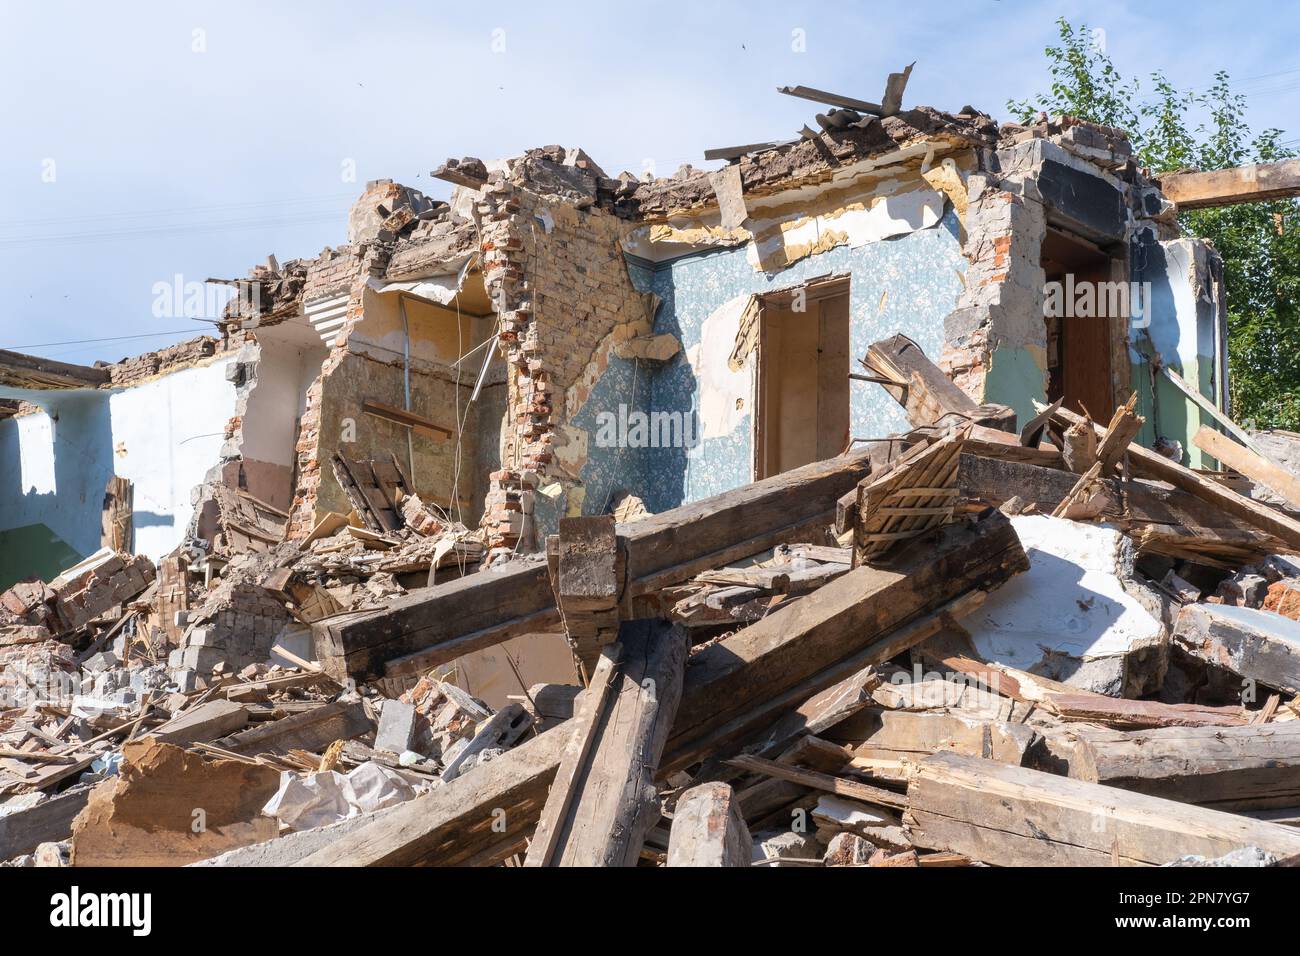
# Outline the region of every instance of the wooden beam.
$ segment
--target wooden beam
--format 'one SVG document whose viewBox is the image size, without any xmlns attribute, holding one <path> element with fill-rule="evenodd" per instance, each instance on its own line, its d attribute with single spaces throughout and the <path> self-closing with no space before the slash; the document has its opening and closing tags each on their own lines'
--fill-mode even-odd
<svg viewBox="0 0 1300 956">
<path fill-rule="evenodd" d="M 449 440 L 455 435 L 454 431 L 438 424 L 427 418 L 410 411 L 366 398 L 363 402 L 362 409 L 365 414 L 409 428 L 425 437 L 436 438 L 444 441 Z"/>
<path fill-rule="evenodd" d="M 1124 405 L 1117 408 L 1101 439 L 1097 451 L 1097 458 L 1101 465 L 1101 476 L 1106 477 L 1111 476 L 1145 422 L 1145 418 L 1136 414 L 1137 393 L 1135 392 Z"/>
<path fill-rule="evenodd" d="M 1202 426 L 1193 439 L 1193 444 L 1228 467 L 1265 486 L 1284 498 L 1293 506 L 1300 507 L 1300 478 L 1248 448 L 1244 448 L 1225 436 L 1206 426 Z"/>
<path fill-rule="evenodd" d="M 1300 195 L 1300 159 L 1291 159 L 1280 162 L 1250 165 L 1221 170 L 1180 172 L 1167 174 L 1159 178 L 1160 187 L 1165 197 L 1176 204 L 1180 210 L 1186 210 L 1264 201 Z"/>
<path fill-rule="evenodd" d="M 1187 854 L 1213 859 L 1252 845 L 1283 859 L 1300 853 L 1300 830 L 1223 812 L 987 760 L 941 752 L 922 761 L 907 790 L 912 837 L 918 846 L 959 853 L 996 866 L 1159 866 Z"/>
<path fill-rule="evenodd" d="M 370 822 L 347 832 L 328 845 L 293 863 L 298 866 L 449 866 L 497 863 L 522 850 L 536 823 L 568 738 L 560 727 L 535 737 L 422 796 L 377 814 Z"/>
<path fill-rule="evenodd" d="M 947 377 L 936 364 L 928 358 L 918 344 L 904 335 L 898 334 L 869 346 L 863 364 L 880 377 L 892 380 L 896 384 L 883 386 L 904 408 L 909 422 L 916 428 L 935 424 L 946 415 L 957 414 L 977 424 L 990 426 L 1001 430 L 1015 432 L 1015 412 L 1006 406 L 998 405 L 980 406 Z"/>
<path fill-rule="evenodd" d="M 979 603 L 983 588 L 994 588 L 1028 565 L 1009 520 L 995 513 L 969 526 L 957 523 L 942 530 L 935 542 L 919 542 L 896 557 L 893 569 L 860 568 L 762 621 L 695 654 L 684 678 L 682 702 L 657 773 L 660 779 L 711 756 L 728 757 L 795 706 L 871 664 L 883 662 L 934 634 L 939 625 L 935 611 L 959 613 Z M 306 865 L 411 865 L 428 862 L 449 865 L 468 861 L 497 862 L 515 852 L 535 825 L 569 738 L 561 725 L 470 771 L 428 796 L 405 803 L 302 862 Z"/>
<path fill-rule="evenodd" d="M 661 772 L 668 773 L 703 759 L 731 752 L 775 721 L 785 710 L 870 664 L 880 664 L 935 632 L 926 618 L 953 601 L 974 591 L 992 590 L 1029 566 L 1009 518 L 994 512 L 976 522 L 947 525 L 936 536 L 909 543 L 887 567 L 862 566 L 720 642 L 694 654 L 686 678 L 687 691 Z M 781 701 L 788 693 L 796 695 L 791 703 Z M 919 625 L 915 634 L 908 625 Z"/>
<path fill-rule="evenodd" d="M 603 647 L 618 639 L 621 603 L 626 584 L 626 564 L 624 548 L 617 535 L 614 515 L 563 517 L 559 523 L 559 534 L 554 542 L 556 565 L 553 587 L 563 620 L 566 635 L 574 655 L 586 673 L 590 673 Z M 548 540 L 548 555 L 553 545 Z"/>
<path fill-rule="evenodd" d="M 906 796 L 897 793 L 857 781 L 749 755 L 740 755 L 726 761 L 732 766 L 744 771 L 761 774 L 859 801 L 897 809 L 907 806 Z"/>
<path fill-rule="evenodd" d="M 740 810 L 734 791 L 727 783 L 709 782 L 690 788 L 678 798 L 674 812 L 667 854 L 667 867 L 731 867 L 750 866 L 753 854 L 753 842 Z"/>
<path fill-rule="evenodd" d="M 1238 494 L 1220 484 L 1135 443 L 1129 446 L 1128 453 L 1136 475 L 1166 482 L 1189 493 L 1258 528 L 1276 536 L 1293 547 L 1300 548 L 1300 522 L 1285 515 L 1261 503 Z M 1062 408 L 1052 418 L 1060 427 L 1065 428 L 1082 420 L 1081 416 Z"/>
<path fill-rule="evenodd" d="M 1278 724 L 1205 727 L 1180 727 L 1137 731 L 1097 730 L 1082 733 L 1070 761 L 1069 776 L 1077 779 L 1227 811 L 1300 806 L 1300 724 L 1291 722 Z"/>
<path fill-rule="evenodd" d="M 1263 454 L 1250 435 L 1177 373 L 1167 366 L 1161 366 L 1161 374 L 1181 391 L 1200 408 L 1213 418 L 1250 450 L 1257 454 Z"/>
<path fill-rule="evenodd" d="M 411 673 L 416 660 L 426 670 L 466 653 L 503 642 L 540 619 L 558 621 L 547 566 L 542 563 L 514 562 L 501 569 L 486 570 L 395 599 L 384 608 L 320 622 L 312 626 L 322 663 L 335 679 L 384 677 L 387 662 L 404 658 L 402 673 Z M 821 523 L 831 524 L 838 497 L 852 490 L 869 471 L 868 452 L 862 451 L 812 464 L 619 527 L 627 543 L 627 599 L 686 581 L 698 574 L 802 536 Z"/>
<path fill-rule="evenodd" d="M 654 619 L 624 623 L 618 643 L 602 652 L 590 692 L 585 695 L 526 860 L 527 866 L 636 866 L 646 835 L 660 817 L 653 784 L 657 767 L 681 697 L 683 673 L 690 640 L 686 630 Z"/>
<path fill-rule="evenodd" d="M 555 779 L 551 784 L 546 803 L 531 841 L 525 866 L 551 866 L 569 818 L 581 775 L 589 769 L 588 759 L 597 737 L 597 724 L 601 719 L 622 659 L 622 646 L 616 643 L 603 649 L 591 674 L 590 682 L 571 721 L 565 725 L 563 733 L 568 734 L 568 741 Z"/>
<path fill-rule="evenodd" d="M 266 753 L 286 753 L 292 749 L 301 749 L 310 752 L 319 752 L 336 740 L 348 740 L 374 730 L 376 725 L 366 714 L 362 704 L 336 701 L 315 708 L 262 724 L 216 741 L 217 745 L 226 750 L 249 756 L 255 756 Z"/>
</svg>

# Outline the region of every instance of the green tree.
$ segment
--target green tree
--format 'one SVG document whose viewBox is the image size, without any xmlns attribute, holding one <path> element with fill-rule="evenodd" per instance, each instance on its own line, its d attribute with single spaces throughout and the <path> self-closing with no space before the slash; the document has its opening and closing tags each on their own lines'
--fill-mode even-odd
<svg viewBox="0 0 1300 956">
<path fill-rule="evenodd" d="M 1296 152 L 1281 145 L 1281 130 L 1267 129 L 1254 137 L 1247 122 L 1245 97 L 1232 91 L 1227 73 L 1216 73 L 1213 85 L 1204 94 L 1178 90 L 1161 72 L 1151 75 L 1152 95 L 1139 101 L 1140 81 L 1124 78 L 1084 24 L 1077 27 L 1059 18 L 1059 44 L 1045 48 L 1052 82 L 1049 93 L 1006 105 L 1017 118 L 1028 123 L 1037 113 L 1064 114 L 1124 130 L 1133 144 L 1139 163 L 1155 174 L 1190 168 L 1210 170 L 1295 157 Z M 1281 200 L 1186 212 L 1179 219 L 1185 233 L 1211 241 L 1223 259 L 1228 316 L 1229 385 L 1234 418 L 1256 427 L 1300 428 L 1300 201 Z"/>
</svg>

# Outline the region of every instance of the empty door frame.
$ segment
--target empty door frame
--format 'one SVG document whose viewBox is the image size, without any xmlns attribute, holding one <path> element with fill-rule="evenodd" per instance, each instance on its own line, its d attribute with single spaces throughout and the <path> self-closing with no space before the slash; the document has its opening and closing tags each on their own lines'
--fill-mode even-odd
<svg viewBox="0 0 1300 956">
<path fill-rule="evenodd" d="M 839 455 L 847 441 L 849 426 L 849 388 L 850 354 L 849 276 L 822 276 L 803 284 L 760 295 L 753 397 L 753 474 L 757 480 L 809 462 Z M 787 440 L 783 456 L 780 424 L 783 374 L 788 378 L 791 370 L 783 371 L 776 366 L 785 353 L 779 344 L 781 331 L 777 324 L 783 316 L 788 322 L 793 314 L 817 323 L 815 339 L 817 355 L 815 377 L 810 384 L 816 392 L 804 398 L 803 411 L 788 408 L 786 417 L 803 418 L 812 434 L 797 436 L 809 448 L 798 454 Z M 801 327 L 804 339 L 813 330 Z M 800 304 L 803 312 L 792 312 Z"/>
</svg>

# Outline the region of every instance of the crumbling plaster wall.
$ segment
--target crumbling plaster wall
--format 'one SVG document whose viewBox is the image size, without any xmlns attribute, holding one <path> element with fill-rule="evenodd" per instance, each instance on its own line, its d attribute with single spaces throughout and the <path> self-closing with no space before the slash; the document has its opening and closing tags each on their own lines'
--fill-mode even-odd
<svg viewBox="0 0 1300 956">
<path fill-rule="evenodd" d="M 1150 324 L 1131 323 L 1129 333 L 1132 387 L 1139 397 L 1138 411 L 1147 419 L 1137 439 L 1150 448 L 1159 437 L 1176 440 L 1183 445 L 1183 463 L 1193 468 L 1214 467 L 1215 461 L 1190 442 L 1202 425 L 1214 426 L 1214 419 L 1156 368 L 1169 367 L 1206 398 L 1223 409 L 1227 407 L 1225 364 L 1226 304 L 1224 300 L 1221 259 L 1206 241 L 1189 238 L 1161 240 L 1155 228 L 1145 228 L 1136 233 L 1131 251 L 1134 280 L 1151 283 Z"/>
<path fill-rule="evenodd" d="M 276 508 L 287 511 L 292 503 L 294 488 L 294 448 L 300 419 L 305 410 L 307 391 L 328 353 L 323 344 L 296 344 L 266 335 L 260 339 L 247 341 L 236 356 L 238 401 L 234 426 L 220 454 L 224 462 L 234 462 L 236 470 L 228 482 Z"/>
<path fill-rule="evenodd" d="M 929 354 L 937 354 L 942 344 L 943 318 L 954 308 L 967 264 L 961 253 L 959 218 L 950 207 L 936 223 L 901 235 L 875 238 L 856 246 L 843 245 L 806 257 L 775 273 L 756 271 L 746 247 L 682 258 L 654 266 L 644 262 L 635 273 L 643 288 L 662 298 L 654 331 L 679 336 L 685 350 L 651 375 L 651 408 L 694 416 L 699 444 L 694 450 L 642 448 L 643 495 L 654 512 L 724 491 L 753 480 L 754 466 L 752 402 L 756 365 L 752 352 L 741 372 L 728 376 L 725 369 L 738 329 L 740 313 L 751 295 L 781 290 L 827 274 L 850 276 L 850 356 L 861 357 L 871 342 L 900 331 L 915 339 Z M 851 393 L 851 433 L 857 438 L 880 437 L 908 426 L 896 402 L 877 386 L 854 382 Z"/>
</svg>

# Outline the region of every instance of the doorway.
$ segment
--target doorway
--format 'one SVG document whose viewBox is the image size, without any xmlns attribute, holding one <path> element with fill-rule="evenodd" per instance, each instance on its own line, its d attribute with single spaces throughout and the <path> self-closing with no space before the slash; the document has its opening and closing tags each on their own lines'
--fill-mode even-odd
<svg viewBox="0 0 1300 956">
<path fill-rule="evenodd" d="M 1080 414 L 1087 412 L 1095 421 L 1107 422 L 1116 408 L 1116 388 L 1117 348 L 1122 348 L 1128 320 L 1127 273 L 1123 260 L 1114 258 L 1093 243 L 1059 229 L 1049 228 L 1042 247 L 1041 262 L 1047 283 L 1044 316 L 1047 327 L 1048 402 L 1061 399 L 1065 408 Z"/>
<path fill-rule="evenodd" d="M 796 288 L 763 296 L 760 301 L 758 359 L 755 473 L 759 479 L 840 454 L 848 443 L 850 422 L 850 344 L 849 279 L 845 277 L 817 280 Z"/>
</svg>

